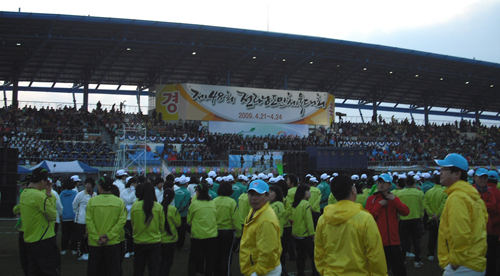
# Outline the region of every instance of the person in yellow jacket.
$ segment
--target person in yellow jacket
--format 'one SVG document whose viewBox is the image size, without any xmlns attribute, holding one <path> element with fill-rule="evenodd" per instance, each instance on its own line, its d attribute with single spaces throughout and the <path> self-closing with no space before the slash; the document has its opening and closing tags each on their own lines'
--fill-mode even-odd
<svg viewBox="0 0 500 276">
<path fill-rule="evenodd" d="M 138 194 L 138 200 L 132 206 L 130 213 L 131 222 L 133 231 L 134 247 L 134 275 L 143 275 L 147 264 L 150 275 L 159 275 L 161 256 L 161 240 L 165 222 L 165 214 L 162 205 L 156 201 L 157 197 L 155 191 L 155 187 L 150 183 L 145 183 L 141 185 L 143 190 Z M 163 201 L 163 194 L 160 195 Z"/>
<path fill-rule="evenodd" d="M 310 203 L 313 214 L 313 219 L 314 227 L 316 227 L 317 223 L 318 220 L 321 214 L 320 211 L 320 204 L 322 196 L 320 189 L 315 186 L 317 186 L 319 182 L 315 177 L 311 177 L 309 180 L 310 192 L 311 195 L 308 201 Z"/>
<path fill-rule="evenodd" d="M 213 271 L 215 275 L 230 275 L 230 271 L 233 248 L 235 240 L 235 235 L 241 236 L 241 222 L 238 215 L 238 207 L 236 201 L 230 197 L 233 192 L 231 184 L 227 182 L 221 182 L 218 191 L 218 197 L 213 200 L 217 211 L 216 219 L 217 223 L 217 230 L 218 232 L 216 244 L 214 266 Z"/>
<path fill-rule="evenodd" d="M 438 257 L 440 266 L 445 270 L 444 275 L 484 275 L 486 267 L 487 234 L 486 225 L 488 218 L 486 207 L 479 194 L 476 189 L 467 182 L 467 170 L 469 169 L 467 160 L 463 156 L 453 153 L 448 155 L 442 160 L 434 160 L 441 167 L 440 182 L 443 186 L 448 187 L 445 192 L 448 196 L 441 217 L 441 222 L 439 227 L 438 242 Z"/>
<path fill-rule="evenodd" d="M 48 170 L 39 167 L 33 171 L 28 187 L 23 192 L 20 196 L 19 208 L 24 234 L 23 238 L 27 249 L 29 261 L 29 275 L 60 275 L 60 268 L 61 264 L 59 250 L 57 246 L 54 229 L 57 215 L 56 206 L 56 198 L 52 196 L 52 186 L 48 179 Z"/>
<path fill-rule="evenodd" d="M 173 260 L 175 255 L 176 243 L 178 239 L 177 229 L 181 224 L 181 218 L 179 213 L 176 207 L 171 205 L 175 197 L 175 191 L 170 188 L 165 188 L 164 191 L 162 204 L 165 217 L 164 230 L 162 234 L 161 241 L 161 252 L 160 275 L 163 276 L 169 276 L 171 268 L 173 264 Z"/>
<path fill-rule="evenodd" d="M 27 251 L 26 244 L 24 241 L 24 230 L 21 219 L 20 214 L 20 206 L 18 201 L 18 204 L 14 206 L 13 211 L 14 214 L 19 217 L 17 222 L 15 226 L 19 230 L 18 241 L 20 260 L 22 269 L 25 275 L 29 275 L 29 261 L 28 263 L 29 256 Z M 19 193 L 19 197 L 27 187 L 30 182 L 31 176 L 30 172 L 24 179 L 18 182 L 21 186 Z"/>
<path fill-rule="evenodd" d="M 286 183 L 288 187 L 285 198 L 284 202 L 285 208 L 285 212 L 287 212 L 287 217 L 290 217 L 292 210 L 291 206 L 294 200 L 294 197 L 297 189 L 298 183 L 298 179 L 296 175 L 292 174 L 287 174 L 285 180 L 286 178 Z M 295 245 L 294 240 L 292 236 L 292 225 L 289 219 L 284 225 L 283 238 L 283 254 L 285 255 L 288 253 L 290 257 L 290 260 L 295 261 L 296 259 Z"/>
<path fill-rule="evenodd" d="M 438 237 L 438 231 L 442 212 L 444 208 L 447 199 L 447 195 L 444 191 L 446 188 L 438 183 L 434 183 L 436 184 L 424 194 L 424 208 L 428 216 L 428 228 L 429 232 L 428 247 L 428 260 L 433 261 L 436 250 Z"/>
<path fill-rule="evenodd" d="M 125 204 L 122 199 L 113 195 L 111 191 L 113 184 L 113 180 L 105 175 L 97 181 L 99 195 L 88 200 L 85 217 L 88 234 L 89 254 L 87 275 L 99 275 L 114 276 L 120 274 L 120 251 L 119 244 L 122 237 L 124 225 L 126 224 L 127 214 Z"/>
<path fill-rule="evenodd" d="M 187 224 L 191 226 L 191 244 L 188 263 L 188 276 L 195 276 L 198 268 L 202 269 L 203 266 L 205 275 L 212 275 L 213 271 L 214 259 L 213 248 L 216 248 L 217 230 L 217 223 L 216 219 L 217 211 L 214 203 L 209 195 L 209 188 L 205 180 L 203 180 L 195 186 L 195 191 L 197 198 L 189 207 L 187 218 Z M 200 262 L 201 266 L 197 266 Z"/>
<path fill-rule="evenodd" d="M 323 215 L 319 219 L 316 231 L 314 257 L 316 266 L 320 275 L 324 276 L 343 275 L 368 275 L 372 276 L 387 275 L 387 267 L 382 240 L 376 223 L 372 215 L 363 209 L 362 205 L 355 203 L 357 194 L 357 190 L 351 178 L 347 175 L 339 175 L 331 182 L 331 192 L 338 200 L 339 203 L 325 207 Z"/>
<path fill-rule="evenodd" d="M 279 221 L 268 202 L 269 198 L 269 185 L 261 179 L 252 181 L 248 187 L 249 202 L 252 208 L 245 220 L 240 246 L 240 251 L 239 258 L 241 273 L 245 276 L 277 276 L 281 275 L 282 270 L 280 262 L 280 258 L 282 250 L 281 247 Z"/>
<path fill-rule="evenodd" d="M 422 219 L 424 215 L 424 206 L 423 202 L 424 194 L 421 190 L 416 189 L 414 177 L 410 175 L 405 178 L 406 188 L 399 191 L 398 196 L 402 203 L 409 207 L 410 213 L 408 216 L 400 216 L 399 230 L 401 246 L 407 257 L 414 257 L 414 267 L 418 268 L 423 266 L 423 262 L 421 260 L 421 247 L 422 225 Z M 413 243 L 414 254 L 411 254 L 410 249 Z"/>
<path fill-rule="evenodd" d="M 314 238 L 315 232 L 314 227 L 311 207 L 308 201 L 310 197 L 310 186 L 302 184 L 297 187 L 297 188 L 292 206 L 291 218 L 292 224 L 292 235 L 295 242 L 297 255 L 296 264 L 299 276 L 303 276 L 305 269 L 305 262 L 308 255 L 311 260 L 312 272 L 312 276 L 319 275 L 314 264 Z"/>
</svg>

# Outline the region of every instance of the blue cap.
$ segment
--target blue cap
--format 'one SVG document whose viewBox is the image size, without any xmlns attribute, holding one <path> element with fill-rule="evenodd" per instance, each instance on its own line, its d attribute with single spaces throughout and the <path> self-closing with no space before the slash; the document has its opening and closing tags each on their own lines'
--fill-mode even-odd
<svg viewBox="0 0 500 276">
<path fill-rule="evenodd" d="M 257 192 L 259 194 L 263 194 L 267 192 L 269 192 L 269 187 L 267 183 L 264 181 L 259 179 L 257 180 L 252 181 L 248 187 L 248 191 L 253 190 Z"/>
<path fill-rule="evenodd" d="M 475 175 L 476 176 L 480 176 L 487 175 L 488 173 L 488 171 L 484 168 L 480 168 L 476 170 Z"/>
<path fill-rule="evenodd" d="M 389 174 L 385 173 L 384 173 L 380 175 L 378 179 L 379 180 L 381 179 L 386 182 L 391 183 L 392 183 L 392 179 L 393 180 L 391 176 Z"/>
<path fill-rule="evenodd" d="M 498 172 L 495 171 L 495 170 L 491 170 L 487 172 L 489 180 L 490 179 L 498 180 L 499 179 L 499 175 Z"/>
<path fill-rule="evenodd" d="M 462 170 L 467 171 L 468 171 L 469 168 L 467 160 L 461 155 L 456 153 L 451 153 L 446 156 L 444 160 L 438 160 L 436 159 L 435 161 L 439 166 L 444 167 L 456 167 Z"/>
</svg>

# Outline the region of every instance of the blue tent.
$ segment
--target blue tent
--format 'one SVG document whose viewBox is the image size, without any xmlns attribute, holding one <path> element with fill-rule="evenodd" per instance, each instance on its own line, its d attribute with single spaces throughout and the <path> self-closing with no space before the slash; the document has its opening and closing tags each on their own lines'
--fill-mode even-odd
<svg viewBox="0 0 500 276">
<path fill-rule="evenodd" d="M 98 169 L 91 167 L 84 163 L 79 161 L 63 162 L 43 161 L 30 169 L 33 170 L 39 167 L 45 168 L 51 173 L 98 173 L 99 171 Z"/>
<path fill-rule="evenodd" d="M 18 169 L 17 173 L 20 174 L 27 174 L 32 172 L 32 171 L 23 167 L 18 165 Z"/>
</svg>

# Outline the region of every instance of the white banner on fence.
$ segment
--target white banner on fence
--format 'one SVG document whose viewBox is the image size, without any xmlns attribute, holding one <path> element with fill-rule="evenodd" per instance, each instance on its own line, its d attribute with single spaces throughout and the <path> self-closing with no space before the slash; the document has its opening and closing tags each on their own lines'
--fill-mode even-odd
<svg viewBox="0 0 500 276">
<path fill-rule="evenodd" d="M 241 134 L 245 136 L 264 136 L 271 135 L 276 137 L 279 136 L 290 136 L 290 135 L 302 137 L 304 136 L 308 137 L 308 125 L 280 124 L 266 124 L 244 123 L 223 122 L 209 121 L 209 132 L 214 133 L 220 133 Z"/>
</svg>

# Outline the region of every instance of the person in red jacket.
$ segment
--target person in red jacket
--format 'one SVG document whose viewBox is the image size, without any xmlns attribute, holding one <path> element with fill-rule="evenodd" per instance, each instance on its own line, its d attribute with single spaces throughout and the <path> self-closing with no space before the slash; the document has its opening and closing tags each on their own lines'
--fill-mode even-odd
<svg viewBox="0 0 500 276">
<path fill-rule="evenodd" d="M 491 170 L 487 172 L 488 178 L 486 184 L 489 192 L 493 195 L 496 202 L 496 210 L 492 211 L 488 210 L 487 235 L 487 265 L 486 276 L 494 275 L 498 275 L 500 273 L 500 269 L 498 268 L 499 262 L 499 256 L 498 252 L 499 248 L 500 224 L 500 216 L 499 212 L 500 204 L 500 191 L 497 187 L 498 180 L 499 176 L 495 170 Z"/>
<path fill-rule="evenodd" d="M 408 207 L 404 204 L 393 194 L 389 192 L 392 185 L 392 178 L 389 174 L 385 173 L 380 175 L 377 181 L 377 185 L 378 191 L 368 198 L 366 204 L 366 210 L 372 214 L 378 226 L 382 239 L 384 247 L 384 251 L 388 267 L 393 271 L 393 275 L 404 276 L 406 275 L 405 258 L 401 249 L 400 244 L 398 224 L 398 215 L 405 216 L 409 215 L 410 211 Z"/>
</svg>

